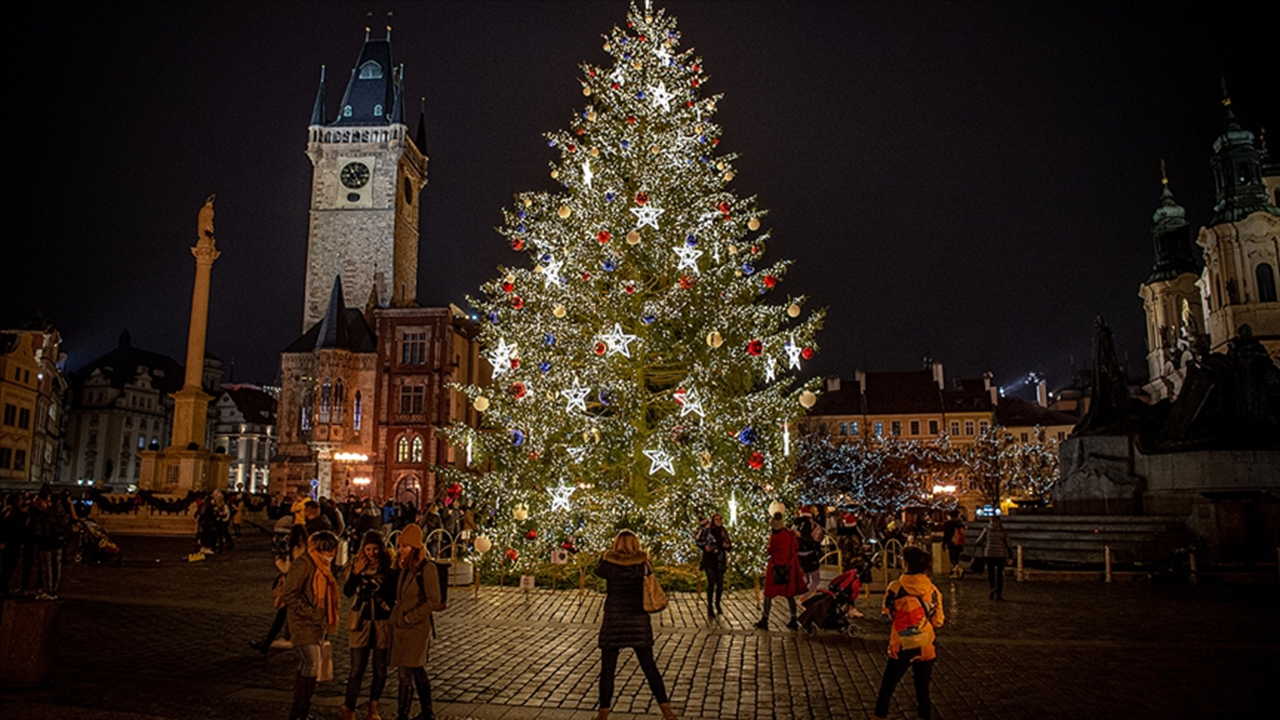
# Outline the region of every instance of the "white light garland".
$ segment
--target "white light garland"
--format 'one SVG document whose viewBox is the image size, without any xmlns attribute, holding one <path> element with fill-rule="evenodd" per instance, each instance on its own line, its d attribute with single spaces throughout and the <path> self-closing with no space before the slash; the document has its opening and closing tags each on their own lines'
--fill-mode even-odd
<svg viewBox="0 0 1280 720">
<path fill-rule="evenodd" d="M 777 361 L 771 357 L 767 359 L 765 367 L 765 376 L 766 382 L 772 383 L 776 379 Z"/>
<path fill-rule="evenodd" d="M 591 169 L 589 160 L 585 160 L 583 164 L 583 168 L 582 172 L 584 184 L 589 190 L 592 186 L 592 182 L 594 177 L 594 173 Z"/>
</svg>

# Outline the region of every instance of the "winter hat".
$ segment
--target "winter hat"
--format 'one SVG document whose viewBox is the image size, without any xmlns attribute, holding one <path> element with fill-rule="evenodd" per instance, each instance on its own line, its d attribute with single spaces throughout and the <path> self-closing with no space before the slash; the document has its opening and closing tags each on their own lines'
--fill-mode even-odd
<svg viewBox="0 0 1280 720">
<path fill-rule="evenodd" d="M 380 532 L 375 530 L 371 530 L 364 533 L 361 540 L 361 547 L 370 545 L 374 545 L 380 548 L 380 549 L 385 548 L 385 542 Z"/>
<path fill-rule="evenodd" d="M 401 531 L 398 540 L 398 545 L 422 549 L 423 545 L 422 530 L 417 524 L 410 524 Z"/>
</svg>

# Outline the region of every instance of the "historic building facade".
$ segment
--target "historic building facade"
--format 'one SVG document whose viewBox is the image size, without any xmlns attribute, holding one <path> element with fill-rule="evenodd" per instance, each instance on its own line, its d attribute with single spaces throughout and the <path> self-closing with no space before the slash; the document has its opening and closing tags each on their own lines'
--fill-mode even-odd
<svg viewBox="0 0 1280 720">
<path fill-rule="evenodd" d="M 243 384 L 223 386 L 213 405 L 213 448 L 223 450 L 230 458 L 230 467 L 225 486 L 229 489 L 258 493 L 267 491 L 269 483 L 269 461 L 276 453 L 276 397 L 269 389 Z"/>
<path fill-rule="evenodd" d="M 64 428 L 67 385 L 63 375 L 64 356 L 58 331 L 51 326 L 43 325 L 33 328 L 0 332 L 0 475 L 0 486 L 18 488 L 55 482 L 61 457 L 61 440 Z"/>
</svg>

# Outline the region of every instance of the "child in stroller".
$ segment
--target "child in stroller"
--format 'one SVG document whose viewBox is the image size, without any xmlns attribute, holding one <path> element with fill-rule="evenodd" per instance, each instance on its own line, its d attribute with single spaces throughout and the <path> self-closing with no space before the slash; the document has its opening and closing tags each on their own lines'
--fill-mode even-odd
<svg viewBox="0 0 1280 720">
<path fill-rule="evenodd" d="M 81 533 L 80 562 L 84 564 L 94 564 L 119 566 L 123 560 L 119 546 L 113 542 L 103 527 L 92 519 L 86 518 L 80 521 Z"/>
<path fill-rule="evenodd" d="M 854 607 L 854 602 L 860 594 L 861 584 L 857 569 L 851 569 L 834 578 L 827 589 L 820 589 L 803 602 L 804 611 L 797 620 L 808 636 L 815 636 L 819 628 L 843 633 L 850 637 L 858 637 L 862 631 L 851 622 L 849 618 L 862 616 Z"/>
</svg>

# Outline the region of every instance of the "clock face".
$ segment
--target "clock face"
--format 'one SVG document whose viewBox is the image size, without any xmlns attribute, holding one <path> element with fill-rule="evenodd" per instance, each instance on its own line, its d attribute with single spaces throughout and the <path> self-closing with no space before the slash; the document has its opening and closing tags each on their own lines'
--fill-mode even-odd
<svg viewBox="0 0 1280 720">
<path fill-rule="evenodd" d="M 345 187 L 353 189 L 357 189 L 364 186 L 368 183 L 370 176 L 370 170 L 366 165 L 360 162 L 351 162 L 344 166 L 340 172 L 340 180 Z"/>
</svg>

